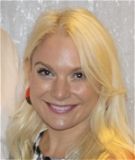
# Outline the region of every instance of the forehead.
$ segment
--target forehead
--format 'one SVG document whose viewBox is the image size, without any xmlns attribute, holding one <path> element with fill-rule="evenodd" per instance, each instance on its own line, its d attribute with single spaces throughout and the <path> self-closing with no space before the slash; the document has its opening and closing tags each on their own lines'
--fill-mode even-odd
<svg viewBox="0 0 135 160">
<path fill-rule="evenodd" d="M 58 33 L 55 34 L 47 37 L 37 49 L 33 56 L 32 60 L 33 62 L 37 61 L 41 61 L 55 66 L 57 65 L 62 66 L 76 67 L 80 67 L 80 58 L 76 47 L 72 40 L 69 36 Z"/>
</svg>

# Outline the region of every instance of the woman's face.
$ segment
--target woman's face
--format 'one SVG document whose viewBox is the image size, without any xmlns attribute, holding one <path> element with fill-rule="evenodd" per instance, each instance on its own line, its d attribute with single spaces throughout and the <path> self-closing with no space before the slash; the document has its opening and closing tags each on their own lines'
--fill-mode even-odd
<svg viewBox="0 0 135 160">
<path fill-rule="evenodd" d="M 63 130 L 68 129 L 79 126 L 87 126 L 89 121 L 90 113 L 92 109 L 96 104 L 98 100 L 98 95 L 89 84 L 81 68 L 80 60 L 79 55 L 75 46 L 72 40 L 67 36 L 62 35 L 58 33 L 51 36 L 44 40 L 44 41 L 38 48 L 34 54 L 32 58 L 32 68 L 30 74 L 30 97 L 34 108 L 41 118 L 46 125 L 51 128 L 57 130 Z"/>
</svg>

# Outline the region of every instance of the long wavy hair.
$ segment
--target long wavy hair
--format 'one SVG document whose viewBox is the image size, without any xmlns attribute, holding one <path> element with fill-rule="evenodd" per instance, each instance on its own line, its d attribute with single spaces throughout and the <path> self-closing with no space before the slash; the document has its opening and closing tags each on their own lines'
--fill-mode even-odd
<svg viewBox="0 0 135 160">
<path fill-rule="evenodd" d="M 73 152 L 68 152 L 64 159 L 80 160 L 84 159 L 91 160 L 106 160 L 110 158 L 125 160 L 135 158 L 133 151 L 133 144 L 134 144 L 131 132 L 128 126 L 128 123 L 126 107 L 126 90 L 121 73 L 116 49 L 113 41 L 110 35 L 106 29 L 92 13 L 85 9 L 79 8 L 74 9 L 70 9 L 55 11 L 46 12 L 41 15 L 36 22 L 35 26 L 29 38 L 25 52 L 24 59 L 25 81 L 24 90 L 27 88 L 28 84 L 29 69 L 26 64 L 31 62 L 31 58 L 36 49 L 47 36 L 54 34 L 59 30 L 63 30 L 69 37 L 71 37 L 78 50 L 79 56 L 80 56 L 81 66 L 85 73 L 89 82 L 94 88 L 99 95 L 98 104 L 94 108 L 90 114 L 90 132 L 86 134 L 86 136 L 79 140 L 75 148 L 72 148 Z M 33 153 L 32 147 L 35 138 L 39 131 L 46 128 L 38 115 L 35 111 L 32 106 L 28 105 L 24 96 L 19 109 L 16 113 L 10 126 L 8 133 L 8 139 L 11 157 L 23 160 L 32 159 Z M 96 86 L 97 81 L 100 85 L 100 88 Z"/>
</svg>

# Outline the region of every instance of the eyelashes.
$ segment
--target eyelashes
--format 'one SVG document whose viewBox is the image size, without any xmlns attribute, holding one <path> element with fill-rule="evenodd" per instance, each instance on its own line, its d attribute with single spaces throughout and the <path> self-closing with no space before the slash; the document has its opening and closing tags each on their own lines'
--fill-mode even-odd
<svg viewBox="0 0 135 160">
<path fill-rule="evenodd" d="M 54 77 L 58 74 L 56 74 L 50 70 L 46 68 L 39 68 L 37 71 L 38 74 L 43 77 L 49 77 L 47 78 Z M 85 80 L 86 78 L 85 74 L 81 71 L 77 71 L 79 72 L 75 72 L 71 73 L 71 79 L 74 80 Z"/>
<path fill-rule="evenodd" d="M 82 80 L 86 79 L 86 77 L 84 73 L 82 72 L 77 72 L 73 74 L 73 78 L 78 79 L 84 79 Z"/>
<path fill-rule="evenodd" d="M 45 68 L 41 68 L 37 70 L 37 73 L 42 76 L 47 76 L 48 77 L 53 76 L 53 73 L 49 70 Z"/>
</svg>

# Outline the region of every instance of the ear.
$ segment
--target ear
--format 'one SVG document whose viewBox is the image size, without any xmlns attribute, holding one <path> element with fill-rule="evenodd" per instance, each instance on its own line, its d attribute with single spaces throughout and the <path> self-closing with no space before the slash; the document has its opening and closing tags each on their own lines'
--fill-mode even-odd
<svg viewBox="0 0 135 160">
<path fill-rule="evenodd" d="M 26 80 L 30 81 L 31 74 L 32 70 L 32 64 L 29 58 L 26 58 L 24 61 L 24 69 Z"/>
</svg>

